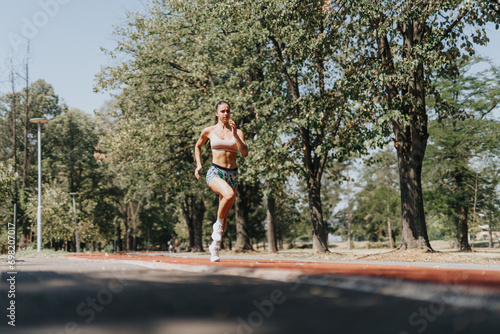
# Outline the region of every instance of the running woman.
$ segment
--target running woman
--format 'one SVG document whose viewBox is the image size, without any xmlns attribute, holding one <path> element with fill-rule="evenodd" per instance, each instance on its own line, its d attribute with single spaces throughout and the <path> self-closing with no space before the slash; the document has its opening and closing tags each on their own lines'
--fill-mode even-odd
<svg viewBox="0 0 500 334">
<path fill-rule="evenodd" d="M 197 167 L 194 174 L 198 180 L 200 177 L 199 173 L 202 168 L 201 155 L 201 149 L 208 139 L 212 149 L 212 165 L 207 172 L 206 181 L 209 188 L 215 193 L 219 195 L 219 203 L 217 220 L 213 225 L 213 232 L 211 236 L 213 241 L 209 248 L 211 255 L 211 262 L 220 262 L 219 252 L 221 240 L 227 224 L 227 218 L 234 201 L 236 195 L 238 183 L 237 158 L 237 152 L 240 151 L 243 157 L 248 157 L 248 148 L 245 141 L 243 132 L 237 128 L 235 122 L 230 119 L 230 107 L 228 103 L 224 101 L 217 102 L 215 110 L 215 125 L 206 128 L 202 130 L 200 137 L 195 146 L 195 156 Z"/>
</svg>

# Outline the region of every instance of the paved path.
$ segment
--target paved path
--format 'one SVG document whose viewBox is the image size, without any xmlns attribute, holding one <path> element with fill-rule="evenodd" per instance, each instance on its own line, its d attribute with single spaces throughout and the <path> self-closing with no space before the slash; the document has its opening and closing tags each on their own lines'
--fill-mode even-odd
<svg viewBox="0 0 500 334">
<path fill-rule="evenodd" d="M 500 328 L 500 298 L 497 284 L 466 283 L 442 280 L 432 282 L 387 275 L 375 276 L 356 273 L 327 271 L 320 265 L 308 262 L 302 264 L 249 259 L 239 264 L 230 264 L 226 261 L 213 265 L 206 259 L 185 259 L 175 263 L 179 258 L 145 260 L 127 256 L 127 260 L 112 257 L 90 260 L 72 258 L 28 259 L 17 265 L 16 286 L 16 328 L 7 325 L 8 319 L 2 314 L 0 325 L 0 333 L 34 333 L 38 334 L 61 333 L 146 333 L 260 334 L 363 333 L 498 333 Z M 0 284 L 0 309 L 6 310 L 9 300 L 7 293 L 9 289 L 7 266 L 1 264 L 2 276 Z M 490 283 L 498 282 L 495 270 L 483 270 Z M 420 272 L 421 267 L 411 267 Z"/>
<path fill-rule="evenodd" d="M 171 268 L 190 270 L 189 267 L 198 269 L 202 271 L 223 267 L 228 268 L 244 268 L 252 270 L 259 269 L 270 269 L 310 275 L 330 274 L 351 275 L 371 276 L 420 281 L 450 283 L 463 285 L 486 286 L 500 290 L 500 265 L 483 265 L 467 263 L 400 263 L 357 261 L 323 261 L 288 259 L 278 259 L 241 256 L 227 256 L 217 263 L 210 263 L 208 256 L 182 256 L 166 253 L 134 253 L 111 255 L 103 255 L 99 253 L 94 253 L 77 256 L 81 258 L 99 260 L 140 261 L 169 264 Z"/>
</svg>

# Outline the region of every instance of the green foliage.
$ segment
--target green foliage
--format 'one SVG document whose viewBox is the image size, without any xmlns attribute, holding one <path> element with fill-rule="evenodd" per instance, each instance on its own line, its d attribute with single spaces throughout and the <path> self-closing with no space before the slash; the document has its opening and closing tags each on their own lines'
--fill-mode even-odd
<svg viewBox="0 0 500 334">
<path fill-rule="evenodd" d="M 9 165 L 5 165 L 0 162 L 0 202 L 1 202 L 12 196 L 12 191 L 14 183 L 18 177 L 18 174 L 13 172 L 13 166 Z"/>
<path fill-rule="evenodd" d="M 46 242 L 50 241 L 63 243 L 71 239 L 74 234 L 74 225 L 72 211 L 72 205 L 71 198 L 59 185 L 45 185 L 42 194 L 42 239 Z M 29 227 L 35 236 L 37 232 L 37 213 L 38 201 L 37 196 L 31 196 L 28 202 L 27 214 L 32 222 L 36 222 Z"/>
<path fill-rule="evenodd" d="M 38 118 L 42 117 L 50 119 L 55 117 L 68 110 L 68 107 L 64 104 L 60 103 L 59 97 L 55 92 L 52 85 L 40 78 L 29 86 L 29 118 Z M 24 110 L 25 104 L 27 103 L 25 99 L 26 93 L 24 88 L 23 91 L 19 94 L 20 100 L 20 104 L 19 106 L 20 110 Z"/>
<path fill-rule="evenodd" d="M 7 224 L 3 222 L 8 222 L 6 221 L 12 222 L 12 207 L 11 202 L 13 198 L 13 187 L 18 177 L 17 173 L 13 173 L 13 166 L 9 165 L 5 165 L 4 163 L 0 162 L 0 221 L 2 222 L 0 225 L 0 253 L 5 253 L 8 249 L 8 233 Z"/>
<path fill-rule="evenodd" d="M 500 122 L 492 120 L 479 119 L 447 120 L 435 121 L 431 123 L 430 131 L 432 140 L 425 165 L 427 185 L 426 195 L 430 211 L 435 214 L 448 217 L 447 221 L 455 227 L 450 229 L 455 236 L 459 228 L 458 223 L 460 216 L 459 208 L 468 208 L 470 215 L 476 201 L 477 211 L 488 211 L 498 203 L 495 186 L 497 182 L 490 166 L 493 161 L 498 158 L 498 149 L 500 145 L 496 135 L 500 130 Z"/>
<path fill-rule="evenodd" d="M 51 85 L 41 79 L 29 84 L 28 89 L 24 87 L 21 91 L 8 93 L 0 95 L 0 130 L 2 134 L 0 138 L 0 161 L 7 161 L 17 173 L 20 176 L 9 185 L 9 201 L 0 202 L 0 220 L 12 220 L 12 202 L 17 203 L 19 233 L 27 235 L 30 224 L 29 218 L 26 214 L 28 198 L 35 193 L 37 167 L 36 169 L 36 126 L 28 122 L 28 119 L 43 117 L 51 119 L 67 109 L 65 105 L 59 103 L 59 98 L 55 93 Z M 16 143 L 14 152 L 14 140 Z"/>
<path fill-rule="evenodd" d="M 311 237 L 309 213 L 306 206 L 300 204 L 303 199 L 299 200 L 299 194 L 291 190 L 288 186 L 281 194 L 280 196 L 275 198 L 276 214 L 277 220 L 278 218 L 276 231 L 277 241 L 292 245 L 297 241 L 310 241 Z"/>
<path fill-rule="evenodd" d="M 332 233 L 346 220 L 344 211 L 336 212 L 344 188 L 341 162 L 392 140 L 403 158 L 408 152 L 422 160 L 428 143 L 424 176 L 430 238 L 453 234 L 456 229 L 457 206 L 477 207 L 474 223 L 496 224 L 498 213 L 498 122 L 489 116 L 500 100 L 499 71 L 495 66 L 473 76 L 468 70 L 475 46 L 488 43 L 487 24 L 500 24 L 497 3 L 488 0 L 403 2 L 357 0 L 346 2 L 315 0 L 268 1 L 154 0 L 144 13 L 130 13 L 126 24 L 116 29 L 117 45 L 107 53 L 113 62 L 97 75 L 96 90 L 119 90 L 117 97 L 94 116 L 63 105 L 51 85 L 40 79 L 19 91 L 0 96 L 0 219 L 9 217 L 13 189 L 18 189 L 13 169 L 21 175 L 25 148 L 27 157 L 27 187 L 18 191 L 21 229 L 24 234 L 36 220 L 36 127 L 30 124 L 25 142 L 23 129 L 29 117 L 46 117 L 51 121 L 43 127 L 43 171 L 45 239 L 60 244 L 72 239 L 74 229 L 69 192 L 78 191 L 77 212 L 80 237 L 85 244 L 94 241 L 109 244 L 116 231 L 127 246 L 134 239 L 137 247 L 165 244 L 176 232 L 175 227 L 185 220 L 185 198 L 194 198 L 204 205 L 206 228 L 214 221 L 218 201 L 201 180 L 194 179 L 193 146 L 201 130 L 213 122 L 215 103 L 227 99 L 232 105 L 232 117 L 248 138 L 250 157 L 238 160 L 242 185 L 256 188 L 247 199 L 249 236 L 258 239 L 264 236 L 262 224 L 265 214 L 262 197 L 272 194 L 276 199 L 278 240 L 310 239 L 312 220 Z M 381 151 L 362 169 L 353 211 L 353 232 L 373 241 L 385 238 L 387 217 L 391 219 L 394 237 L 400 233 L 400 208 L 394 158 L 388 151 Z M 210 150 L 203 148 L 204 172 L 209 168 Z M 12 152 L 15 123 L 17 150 Z M 428 124 L 429 107 L 436 114 Z M 422 139 L 417 147 L 408 139 Z M 229 225 L 228 236 L 235 236 Z M 17 107 L 12 111 L 12 97 Z"/>
<path fill-rule="evenodd" d="M 345 28 L 347 44 L 347 56 L 349 63 L 347 71 L 354 81 L 361 80 L 367 84 L 365 104 L 376 110 L 380 110 L 383 115 L 375 125 L 388 135 L 392 127 L 394 145 L 398 153 L 401 188 L 403 236 L 401 248 L 422 248 L 431 249 L 428 239 L 425 220 L 421 181 L 422 165 L 428 140 L 428 113 L 425 100 L 434 95 L 439 102 L 440 93 L 433 83 L 443 73 L 454 73 L 457 69 L 457 64 L 474 54 L 473 44 L 484 45 L 489 41 L 486 35 L 486 23 L 491 22 L 498 23 L 500 19 L 489 1 L 441 1 L 405 2 L 356 0 L 346 3 L 347 21 Z M 444 116 L 447 112 L 447 108 L 440 108 L 435 110 Z"/>
<path fill-rule="evenodd" d="M 498 209 L 497 183 L 497 172 L 493 172 L 500 156 L 498 134 L 500 130 L 500 123 L 489 116 L 500 100 L 500 77 L 497 68 L 493 66 L 479 73 L 471 73 L 470 67 L 482 59 L 474 59 L 473 61 L 461 63 L 456 73 L 445 75 L 435 85 L 440 88 L 442 100 L 430 100 L 431 105 L 437 110 L 447 109 L 448 115 L 439 112 L 436 120 L 431 121 L 429 130 L 431 137 L 427 158 L 424 165 L 425 171 L 427 205 L 432 215 L 444 223 L 446 234 L 459 240 L 461 235 L 460 224 L 464 210 L 468 211 L 468 221 L 477 220 L 474 216 L 474 209 L 484 215 L 490 215 Z"/>
<path fill-rule="evenodd" d="M 481 44 L 486 42 L 484 23 L 496 19 L 484 3 L 434 2 L 412 4 L 358 0 L 345 5 L 336 2 L 314 1 L 240 1 L 224 2 L 207 0 L 187 1 L 152 1 L 146 13 L 130 14 L 128 25 L 117 29 L 118 45 L 109 55 L 121 62 L 116 66 L 105 67 L 98 77 L 97 89 L 123 88 L 116 115 L 118 122 L 106 149 L 119 166 L 123 166 L 119 174 L 129 173 L 130 190 L 137 178 L 149 180 L 151 187 L 164 187 L 174 194 L 185 192 L 202 194 L 205 188 L 193 180 L 192 144 L 202 128 L 210 124 L 215 102 L 224 98 L 231 102 L 237 122 L 247 135 L 251 154 L 246 161 L 239 161 L 243 181 L 263 180 L 265 193 L 281 194 L 285 181 L 294 175 L 321 183 L 322 173 L 337 161 L 387 141 L 390 123 L 406 130 L 411 122 L 425 141 L 427 134 L 427 115 L 423 104 L 426 96 L 439 95 L 432 82 L 441 71 L 453 72 L 463 50 L 473 54 L 472 43 Z M 425 25 L 425 34 L 410 47 L 407 29 L 412 21 Z M 390 63 L 381 63 L 378 57 L 381 37 L 386 37 L 391 55 Z M 475 23 L 481 28 L 469 33 L 466 28 Z M 331 215 L 332 202 L 321 206 Z M 209 154 L 204 150 L 203 160 L 207 162 Z M 402 144 L 399 138 L 394 138 L 398 148 Z M 413 87 L 421 84 L 419 94 Z"/>
<path fill-rule="evenodd" d="M 362 189 L 355 194 L 355 207 L 353 211 L 353 234 L 360 236 L 364 236 L 367 240 L 372 241 L 387 240 L 388 236 L 388 220 L 391 220 L 391 228 L 393 240 L 397 240 L 397 236 L 401 233 L 401 226 L 400 222 L 401 212 L 401 205 L 399 189 L 397 162 L 394 150 L 390 147 L 372 153 L 369 160 L 363 167 L 358 184 Z"/>
<path fill-rule="evenodd" d="M 86 189 L 92 189 L 99 178 L 98 164 L 94 156 L 101 130 L 98 127 L 96 120 L 90 115 L 78 109 L 71 109 L 50 120 L 45 129 L 44 148 L 44 165 L 47 177 L 51 180 L 55 180 L 66 188 L 68 192 L 77 192 Z"/>
<path fill-rule="evenodd" d="M 350 71 L 361 74 L 373 83 L 370 94 L 382 97 L 378 104 L 388 112 L 387 117 L 403 122 L 411 121 L 411 115 L 409 106 L 421 103 L 409 88 L 415 82 L 418 69 L 421 65 L 426 78 L 425 84 L 426 95 L 439 94 L 432 83 L 445 72 L 451 73 L 456 71 L 457 65 L 475 53 L 473 45 L 485 45 L 489 40 L 486 33 L 488 21 L 499 22 L 498 15 L 487 6 L 487 1 L 428 1 L 419 3 L 382 1 L 376 2 L 361 0 L 350 2 L 349 6 L 352 16 L 345 33 L 354 35 L 359 42 L 350 44 L 349 55 L 360 62 L 351 63 Z M 380 63 L 376 53 L 384 51 L 377 48 L 377 38 L 387 38 L 387 48 L 391 53 L 385 65 Z M 410 24 L 422 24 L 423 34 L 413 41 L 409 41 Z M 395 95 L 387 94 L 389 85 L 395 90 Z"/>
<path fill-rule="evenodd" d="M 44 176 L 51 183 L 57 183 L 58 187 L 66 192 L 66 196 L 71 199 L 70 192 L 77 192 L 76 200 L 78 209 L 77 216 L 82 226 L 79 235 L 80 242 L 105 241 L 104 236 L 109 235 L 111 216 L 108 211 L 114 211 L 109 207 L 115 205 L 113 198 L 104 198 L 112 195 L 110 180 L 105 177 L 105 167 L 98 162 L 99 154 L 97 147 L 99 139 L 102 135 L 102 130 L 94 117 L 78 109 L 70 109 L 53 118 L 46 126 L 45 133 L 43 162 Z"/>
</svg>

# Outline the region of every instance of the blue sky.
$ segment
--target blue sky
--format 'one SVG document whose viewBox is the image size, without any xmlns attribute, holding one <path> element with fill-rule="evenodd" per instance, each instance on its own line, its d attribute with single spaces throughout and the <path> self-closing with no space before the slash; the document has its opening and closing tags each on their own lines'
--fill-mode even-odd
<svg viewBox="0 0 500 334">
<path fill-rule="evenodd" d="M 112 34 L 114 26 L 124 24 L 126 11 L 144 10 L 148 0 L 21 0 L 15 1 L 1 0 L 0 21 L 0 93 L 11 90 L 8 82 L 9 74 L 10 44 L 19 71 L 26 53 L 26 44 L 22 36 L 29 36 L 31 45 L 30 76 L 31 82 L 41 78 L 53 85 L 56 93 L 71 107 L 78 108 L 90 114 L 111 97 L 106 93 L 93 93 L 93 89 L 95 74 L 99 72 L 101 65 L 109 64 L 110 59 L 100 50 L 100 46 L 111 50 L 115 44 Z M 491 58 L 495 64 L 500 65 L 500 31 L 489 28 L 491 42 L 487 48 L 478 48 L 478 54 Z M 18 88 L 23 83 L 20 80 Z"/>
<path fill-rule="evenodd" d="M 9 77 L 10 45 L 13 51 L 15 63 L 19 64 L 18 70 L 24 72 L 21 66 L 26 54 L 26 43 L 22 35 L 30 37 L 31 50 L 30 69 L 30 82 L 41 78 L 54 86 L 55 91 L 69 106 L 81 109 L 90 114 L 110 98 L 109 94 L 97 94 L 93 92 L 95 74 L 99 72 L 100 66 L 109 63 L 109 58 L 101 51 L 100 46 L 111 50 L 115 44 L 112 34 L 114 26 L 124 24 L 126 11 L 144 10 L 146 1 L 140 0 L 34 0 L 9 1 L 1 0 L 0 16 L 0 92 L 10 91 Z M 21 79 L 18 84 L 19 89 L 23 83 Z"/>
</svg>

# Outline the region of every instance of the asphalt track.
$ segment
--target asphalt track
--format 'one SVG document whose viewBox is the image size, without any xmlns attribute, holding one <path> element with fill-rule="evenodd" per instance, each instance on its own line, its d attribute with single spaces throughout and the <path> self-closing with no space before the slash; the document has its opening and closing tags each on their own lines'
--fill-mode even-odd
<svg viewBox="0 0 500 334">
<path fill-rule="evenodd" d="M 500 333 L 500 270 L 496 267 L 461 265 L 450 268 L 443 268 L 436 265 L 402 265 L 272 260 L 258 259 L 224 258 L 221 263 L 211 264 L 207 257 L 175 257 L 125 254 L 116 256 L 85 255 L 78 258 L 25 259 L 16 265 L 15 286 L 15 327 L 10 326 L 7 307 L 12 298 L 7 298 L 9 287 L 7 280 L 12 277 L 6 264 L 1 264 L 0 307 L 4 312 L 0 325 L 0 333 L 34 333 L 38 334 L 81 333 L 176 333 L 231 334 L 390 333 Z"/>
</svg>

